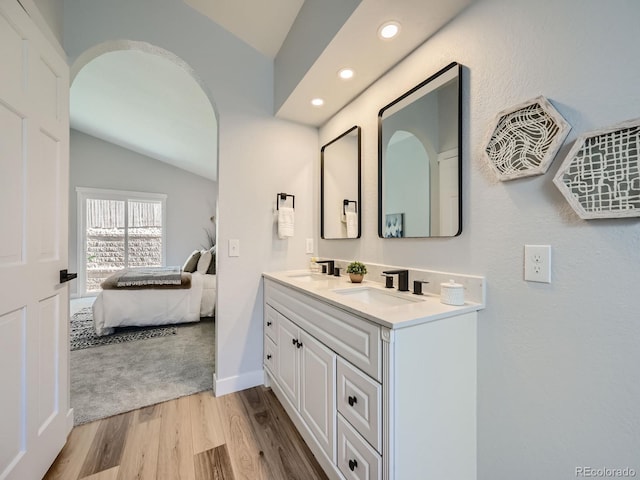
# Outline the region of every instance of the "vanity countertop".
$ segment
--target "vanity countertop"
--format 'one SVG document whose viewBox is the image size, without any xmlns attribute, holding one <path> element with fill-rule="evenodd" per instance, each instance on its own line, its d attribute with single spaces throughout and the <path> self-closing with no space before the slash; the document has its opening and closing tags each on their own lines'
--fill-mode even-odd
<svg viewBox="0 0 640 480">
<path fill-rule="evenodd" d="M 365 318 L 375 323 L 390 329 L 399 329 L 414 325 L 443 319 L 483 309 L 484 305 L 480 303 L 468 302 L 461 306 L 454 306 L 442 304 L 439 296 L 431 294 L 420 295 L 414 295 L 410 292 L 399 292 L 395 289 L 386 289 L 381 283 L 365 280 L 361 283 L 352 283 L 347 276 L 336 277 L 319 273 L 313 273 L 308 270 L 293 270 L 280 272 L 264 273 L 263 277 L 296 290 L 349 312 Z M 382 305 L 375 302 L 371 304 L 356 299 L 356 290 L 379 290 L 383 293 L 399 299 L 398 305 Z"/>
</svg>

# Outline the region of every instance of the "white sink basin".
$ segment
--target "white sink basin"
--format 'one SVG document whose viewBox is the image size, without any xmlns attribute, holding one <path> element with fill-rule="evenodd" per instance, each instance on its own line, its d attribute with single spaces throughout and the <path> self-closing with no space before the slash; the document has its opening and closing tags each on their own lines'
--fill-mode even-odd
<svg viewBox="0 0 640 480">
<path fill-rule="evenodd" d="M 396 306 L 409 304 L 424 301 L 424 298 L 416 296 L 407 296 L 396 293 L 393 291 L 389 291 L 368 287 L 357 287 L 359 288 L 339 289 L 332 290 L 333 292 L 342 295 L 346 298 L 358 301 L 369 305 L 378 306 Z"/>
<path fill-rule="evenodd" d="M 316 281 L 322 281 L 327 279 L 326 275 L 307 273 L 302 273 L 294 274 L 287 276 L 297 281 L 309 282 Z"/>
</svg>

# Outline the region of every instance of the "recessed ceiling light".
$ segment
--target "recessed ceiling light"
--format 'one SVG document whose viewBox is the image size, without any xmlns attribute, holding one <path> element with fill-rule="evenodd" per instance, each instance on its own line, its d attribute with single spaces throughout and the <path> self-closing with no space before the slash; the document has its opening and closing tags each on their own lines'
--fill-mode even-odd
<svg viewBox="0 0 640 480">
<path fill-rule="evenodd" d="M 348 68 L 345 68 L 341 70 L 340 69 L 339 74 L 340 78 L 345 79 L 349 79 L 353 77 L 354 76 L 354 72 L 352 69 Z"/>
<path fill-rule="evenodd" d="M 320 98 L 315 98 L 311 100 L 311 104 L 314 106 L 319 107 L 323 105 L 324 104 L 324 100 Z"/>
<path fill-rule="evenodd" d="M 399 32 L 400 28 L 400 23 L 393 21 L 389 21 L 381 25 L 378 31 L 379 36 L 384 39 L 390 39 L 396 36 Z"/>
</svg>

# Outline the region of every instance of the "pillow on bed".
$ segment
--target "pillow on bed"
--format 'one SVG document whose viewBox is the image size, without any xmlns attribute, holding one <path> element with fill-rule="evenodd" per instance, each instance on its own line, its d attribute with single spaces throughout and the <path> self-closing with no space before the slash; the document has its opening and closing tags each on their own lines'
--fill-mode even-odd
<svg viewBox="0 0 640 480">
<path fill-rule="evenodd" d="M 200 250 L 200 256 L 197 265 L 196 271 L 202 274 L 206 274 L 210 266 L 212 255 L 209 250 Z"/>
<path fill-rule="evenodd" d="M 201 255 L 201 252 L 197 250 L 194 250 L 185 262 L 182 268 L 183 272 L 193 273 L 196 269 Z"/>
<path fill-rule="evenodd" d="M 206 273 L 209 274 L 216 274 L 216 248 L 214 245 L 209 251 L 212 255 L 209 267 Z"/>
</svg>

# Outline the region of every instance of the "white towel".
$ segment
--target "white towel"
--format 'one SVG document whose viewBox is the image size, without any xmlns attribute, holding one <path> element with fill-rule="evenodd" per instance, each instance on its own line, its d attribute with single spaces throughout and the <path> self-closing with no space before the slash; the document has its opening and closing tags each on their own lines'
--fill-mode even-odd
<svg viewBox="0 0 640 480">
<path fill-rule="evenodd" d="M 358 216 L 356 212 L 348 211 L 347 210 L 346 214 L 346 220 L 347 238 L 357 238 L 358 234 Z"/>
<path fill-rule="evenodd" d="M 294 209 L 290 207 L 286 207 L 280 206 L 278 212 L 278 237 L 281 239 L 294 236 Z"/>
</svg>

